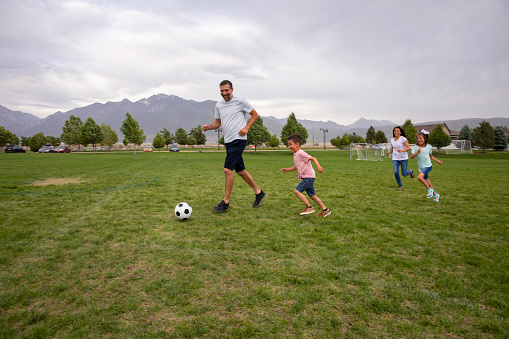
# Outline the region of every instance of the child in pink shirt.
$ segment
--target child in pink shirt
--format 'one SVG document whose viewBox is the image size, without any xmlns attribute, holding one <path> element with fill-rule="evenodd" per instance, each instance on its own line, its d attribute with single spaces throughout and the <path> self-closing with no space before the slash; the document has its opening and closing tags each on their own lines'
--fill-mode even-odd
<svg viewBox="0 0 509 339">
<path fill-rule="evenodd" d="M 305 209 L 300 212 L 300 215 L 306 215 L 315 212 L 314 208 L 309 203 L 303 192 L 306 191 L 311 200 L 313 200 L 321 209 L 320 217 L 325 217 L 331 214 L 330 209 L 325 206 L 320 199 L 316 196 L 314 188 L 314 182 L 316 178 L 315 172 L 310 161 L 313 161 L 319 173 L 322 173 L 323 169 L 319 164 L 317 159 L 309 155 L 304 150 L 300 149 L 302 140 L 299 134 L 293 134 L 288 137 L 288 145 L 290 149 L 294 154 L 294 160 L 295 166 L 288 168 L 283 168 L 279 170 L 284 173 L 296 170 L 298 171 L 298 179 L 302 180 L 294 191 L 295 195 L 306 205 Z"/>
</svg>

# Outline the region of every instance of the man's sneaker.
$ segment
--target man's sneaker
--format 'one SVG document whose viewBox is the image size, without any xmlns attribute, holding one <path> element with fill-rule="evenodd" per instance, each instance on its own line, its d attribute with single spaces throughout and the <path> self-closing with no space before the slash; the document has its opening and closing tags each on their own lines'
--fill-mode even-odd
<svg viewBox="0 0 509 339">
<path fill-rule="evenodd" d="M 260 193 L 255 195 L 255 200 L 253 204 L 253 207 L 258 207 L 261 203 L 262 199 L 266 196 L 266 193 L 262 190 Z"/>
<path fill-rule="evenodd" d="M 213 207 L 213 210 L 217 212 L 222 212 L 226 211 L 229 207 L 229 204 L 226 204 L 223 199 L 218 205 Z"/>
<path fill-rule="evenodd" d="M 325 217 L 331 214 L 331 212 L 329 208 L 326 208 L 328 209 L 322 211 L 319 215 L 321 217 Z"/>
<path fill-rule="evenodd" d="M 299 213 L 301 214 L 299 215 L 305 215 L 310 214 L 315 212 L 314 208 L 312 206 L 308 206 L 310 207 L 307 207 Z"/>
</svg>

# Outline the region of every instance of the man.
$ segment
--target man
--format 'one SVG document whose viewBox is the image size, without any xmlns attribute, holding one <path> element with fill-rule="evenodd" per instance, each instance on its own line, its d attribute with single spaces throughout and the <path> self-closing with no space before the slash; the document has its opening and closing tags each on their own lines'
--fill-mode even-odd
<svg viewBox="0 0 509 339">
<path fill-rule="evenodd" d="M 233 169 L 251 186 L 256 195 L 253 207 L 258 207 L 263 199 L 266 195 L 257 185 L 250 174 L 246 171 L 243 160 L 242 155 L 247 143 L 247 133 L 259 116 L 250 104 L 244 98 L 238 98 L 233 96 L 233 87 L 231 81 L 225 80 L 220 83 L 220 91 L 223 101 L 218 101 L 215 108 L 215 120 L 211 125 L 202 125 L 202 131 L 204 132 L 222 127 L 227 154 L 224 165 L 225 183 L 225 194 L 223 200 L 217 205 L 212 208 L 217 212 L 225 212 L 229 207 L 229 202 L 234 180 Z M 247 122 L 248 113 L 251 116 Z"/>
</svg>

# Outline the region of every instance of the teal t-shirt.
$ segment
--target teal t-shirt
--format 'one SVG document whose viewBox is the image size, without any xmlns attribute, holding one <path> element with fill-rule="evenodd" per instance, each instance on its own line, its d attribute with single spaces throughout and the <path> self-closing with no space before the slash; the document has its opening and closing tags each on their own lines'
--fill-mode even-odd
<svg viewBox="0 0 509 339">
<path fill-rule="evenodd" d="M 421 172 L 423 168 L 430 167 L 432 166 L 430 155 L 432 154 L 432 146 L 428 144 L 424 147 L 421 147 L 421 151 L 416 157 L 419 171 Z M 415 145 L 412 150 L 412 154 L 416 154 L 418 151 L 420 147 L 416 145 Z"/>
</svg>

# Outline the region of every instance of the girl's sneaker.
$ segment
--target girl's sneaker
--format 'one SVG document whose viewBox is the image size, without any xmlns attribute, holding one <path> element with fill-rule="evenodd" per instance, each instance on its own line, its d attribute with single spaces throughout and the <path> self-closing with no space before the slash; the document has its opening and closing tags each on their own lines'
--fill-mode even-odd
<svg viewBox="0 0 509 339">
<path fill-rule="evenodd" d="M 431 189 L 427 190 L 427 198 L 432 198 L 433 196 L 433 194 L 434 192 L 432 187 Z"/>
<path fill-rule="evenodd" d="M 439 202 L 440 194 L 436 193 L 433 198 L 433 199 L 435 202 Z"/>
</svg>

